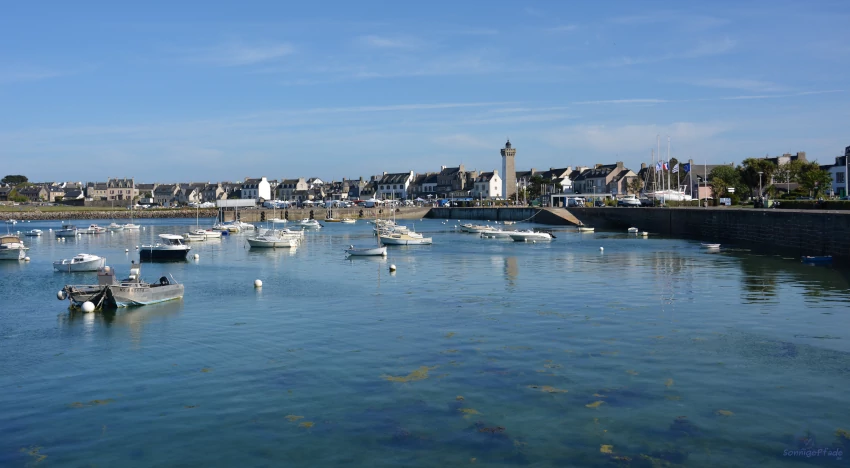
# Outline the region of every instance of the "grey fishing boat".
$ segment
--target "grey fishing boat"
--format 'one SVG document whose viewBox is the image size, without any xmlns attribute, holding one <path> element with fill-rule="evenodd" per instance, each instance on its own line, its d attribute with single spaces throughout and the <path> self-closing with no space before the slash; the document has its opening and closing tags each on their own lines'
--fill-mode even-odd
<svg viewBox="0 0 850 468">
<path fill-rule="evenodd" d="M 177 283 L 174 279 L 163 276 L 155 283 L 148 283 L 141 280 L 140 275 L 141 264 L 132 263 L 129 278 L 120 281 L 116 279 L 114 270 L 109 265 L 99 269 L 97 275 L 98 283 L 90 285 L 67 285 L 56 295 L 60 300 L 69 299 L 72 308 L 80 308 L 84 302 L 92 302 L 96 309 L 109 309 L 147 305 L 182 298 L 184 293 L 184 285 Z"/>
</svg>

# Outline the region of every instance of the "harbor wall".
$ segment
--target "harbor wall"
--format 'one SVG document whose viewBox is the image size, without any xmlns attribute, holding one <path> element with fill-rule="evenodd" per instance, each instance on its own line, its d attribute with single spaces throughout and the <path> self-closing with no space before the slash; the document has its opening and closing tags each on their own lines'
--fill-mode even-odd
<svg viewBox="0 0 850 468">
<path fill-rule="evenodd" d="M 487 207 L 453 208 L 432 208 L 426 217 L 438 219 L 474 220 L 495 222 L 500 221 L 532 222 L 541 224 L 558 225 L 575 225 L 576 221 L 568 211 L 563 209 L 548 209 L 525 207 Z"/>
<path fill-rule="evenodd" d="M 607 229 L 621 231 L 634 227 L 650 233 L 702 240 L 706 242 L 732 244 L 758 249 L 778 250 L 787 254 L 820 256 L 829 255 L 850 261 L 850 214 L 830 211 L 753 209 L 732 209 L 722 208 L 569 208 L 570 212 L 583 223 L 601 230 Z"/>
<path fill-rule="evenodd" d="M 131 211 L 125 208 L 112 210 L 104 209 L 90 209 L 47 210 L 33 209 L 17 211 L 6 211 L 0 212 L 0 220 L 14 219 L 19 220 L 60 220 L 83 219 L 105 219 L 128 220 L 131 216 Z M 260 222 L 263 212 L 267 220 L 275 217 L 284 218 L 284 212 L 288 212 L 290 220 L 298 220 L 309 217 L 312 209 L 314 218 L 321 221 L 326 217 L 328 210 L 324 208 L 276 210 L 262 208 L 239 210 L 239 218 L 245 222 Z M 205 219 L 217 217 L 218 209 L 206 209 L 182 208 L 180 209 L 145 209 L 132 211 L 133 217 L 138 219 L 147 218 L 194 218 L 198 216 Z M 334 208 L 332 212 L 335 218 L 349 217 L 358 219 L 362 210 L 364 219 L 372 219 L 376 216 L 375 209 L 359 208 Z M 430 208 L 426 207 L 400 207 L 395 214 L 396 219 L 420 219 L 425 217 Z M 390 219 L 393 215 L 392 209 L 383 208 L 378 216 Z M 223 214 L 226 221 L 234 220 L 235 212 L 230 209 Z"/>
</svg>

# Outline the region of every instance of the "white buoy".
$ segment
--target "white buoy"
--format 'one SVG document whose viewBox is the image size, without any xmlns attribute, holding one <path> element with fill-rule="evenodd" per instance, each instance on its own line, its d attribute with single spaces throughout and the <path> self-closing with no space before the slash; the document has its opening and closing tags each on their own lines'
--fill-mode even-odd
<svg viewBox="0 0 850 468">
<path fill-rule="evenodd" d="M 128 253 L 129 251 L 129 249 L 125 249 L 125 253 Z"/>
<path fill-rule="evenodd" d="M 60 300 L 64 300 L 66 297 L 64 290 L 61 290 L 57 292 L 57 299 Z"/>
<path fill-rule="evenodd" d="M 197 254 L 194 254 L 193 258 L 196 260 L 200 259 L 199 258 L 199 254 L 195 253 Z"/>
<path fill-rule="evenodd" d="M 25 256 L 27 257 L 24 257 L 24 261 L 29 262 L 31 260 L 29 256 Z"/>
<path fill-rule="evenodd" d="M 257 288 L 261 288 L 263 283 L 262 282 L 260 279 L 256 279 L 254 282 L 254 287 Z"/>
<path fill-rule="evenodd" d="M 536 240 L 532 240 L 532 243 L 535 244 L 536 244 Z"/>
<path fill-rule="evenodd" d="M 397 269 L 395 264 L 391 264 L 389 267 L 389 271 L 393 272 L 397 271 L 395 270 Z"/>
<path fill-rule="evenodd" d="M 135 246 L 135 249 L 138 250 L 139 248 L 139 246 Z"/>
<path fill-rule="evenodd" d="M 599 247 L 600 252 L 604 251 L 604 247 Z"/>
<path fill-rule="evenodd" d="M 82 304 L 82 311 L 88 313 L 92 312 L 95 310 L 95 306 L 92 302 L 88 301 L 87 301 Z"/>
</svg>

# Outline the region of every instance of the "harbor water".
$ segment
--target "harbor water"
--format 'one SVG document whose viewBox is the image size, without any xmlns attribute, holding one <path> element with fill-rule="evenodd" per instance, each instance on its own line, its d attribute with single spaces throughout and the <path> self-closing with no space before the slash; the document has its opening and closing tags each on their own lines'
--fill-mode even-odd
<svg viewBox="0 0 850 468">
<path fill-rule="evenodd" d="M 24 223 L 12 229 L 43 229 L 42 237 L 24 237 L 32 261 L 0 263 L 0 466 L 306 466 L 701 466 L 842 466 L 850 455 L 850 295 L 848 271 L 835 266 L 805 266 L 796 258 L 758 254 L 726 244 L 714 251 L 692 241 L 614 232 L 579 233 L 561 229 L 553 242 L 521 243 L 458 232 L 456 220 L 428 220 L 405 223 L 434 239 L 432 246 L 390 246 L 388 258 L 345 258 L 348 245 L 375 245 L 370 224 L 327 223 L 296 249 L 249 250 L 244 233 L 193 244 L 187 262 L 143 264 L 142 277 L 150 282 L 167 275 L 186 285 L 183 300 L 111 312 L 75 313 L 55 295 L 64 285 L 96 283 L 95 273 L 55 273 L 50 263 L 83 252 L 104 256 L 120 277 L 126 276 L 139 246 L 156 240 L 157 233 L 185 233 L 196 220 L 137 220 L 143 231 L 87 235 L 58 242 L 51 231 L 59 222 Z"/>
</svg>

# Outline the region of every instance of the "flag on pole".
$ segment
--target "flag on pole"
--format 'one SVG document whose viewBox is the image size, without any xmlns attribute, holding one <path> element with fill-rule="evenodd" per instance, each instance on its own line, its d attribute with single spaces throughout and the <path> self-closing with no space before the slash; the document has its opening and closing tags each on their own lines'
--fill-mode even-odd
<svg viewBox="0 0 850 468">
<path fill-rule="evenodd" d="M 662 169 L 662 161 L 661 163 L 660 161 L 656 163 L 656 171 L 661 171 Z"/>
<path fill-rule="evenodd" d="M 691 163 L 685 163 L 684 165 L 683 163 L 683 168 L 684 172 L 689 173 L 691 169 L 690 164 Z"/>
<path fill-rule="evenodd" d="M 674 173 L 678 173 L 679 171 L 679 163 L 677 163 L 674 167 L 672 171 Z"/>
<path fill-rule="evenodd" d="M 665 162 L 664 161 L 662 168 L 664 170 L 669 170 L 668 164 Z"/>
</svg>

